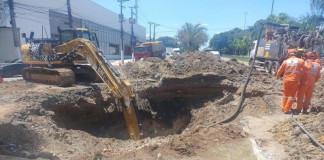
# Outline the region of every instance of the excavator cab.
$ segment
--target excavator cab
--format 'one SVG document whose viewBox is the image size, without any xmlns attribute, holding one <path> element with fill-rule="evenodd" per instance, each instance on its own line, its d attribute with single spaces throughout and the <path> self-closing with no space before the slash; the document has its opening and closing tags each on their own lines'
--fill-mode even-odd
<svg viewBox="0 0 324 160">
<path fill-rule="evenodd" d="M 58 29 L 60 36 L 59 35 L 60 40 L 60 44 L 66 43 L 77 38 L 83 38 L 89 40 L 96 45 L 97 48 L 100 48 L 99 45 L 97 37 L 95 33 L 89 32 L 89 30 L 84 28 L 79 28 L 65 29 L 63 30 L 59 28 Z"/>
</svg>

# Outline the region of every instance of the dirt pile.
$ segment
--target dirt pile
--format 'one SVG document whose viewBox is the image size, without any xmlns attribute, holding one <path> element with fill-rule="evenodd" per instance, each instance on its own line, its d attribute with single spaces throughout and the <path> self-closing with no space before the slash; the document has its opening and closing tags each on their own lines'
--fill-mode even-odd
<svg viewBox="0 0 324 160">
<path fill-rule="evenodd" d="M 321 110 L 324 111 L 324 73 L 322 73 L 321 76 L 320 80 L 315 84 L 315 90 L 311 103 L 311 107 L 321 107 Z"/>
<path fill-rule="evenodd" d="M 134 63 L 128 63 L 120 68 L 121 75 L 126 79 L 131 81 L 134 85 L 136 90 L 140 90 L 145 89 L 153 85 L 146 86 L 147 83 L 154 84 L 154 82 L 158 82 L 164 78 L 175 77 L 179 78 L 191 76 L 197 74 L 208 73 L 212 72 L 213 74 L 223 76 L 236 83 L 237 87 L 243 79 L 243 75 L 247 75 L 248 67 L 240 63 L 233 61 L 219 61 L 215 55 L 208 53 L 199 52 L 195 53 L 188 53 L 176 55 L 168 59 L 164 60 L 157 58 L 150 58 Z"/>
</svg>

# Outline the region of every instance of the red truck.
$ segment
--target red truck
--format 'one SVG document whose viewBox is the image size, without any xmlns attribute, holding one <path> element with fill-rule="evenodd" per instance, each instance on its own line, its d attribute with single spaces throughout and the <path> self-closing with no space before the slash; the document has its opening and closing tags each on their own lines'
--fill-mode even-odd
<svg viewBox="0 0 324 160">
<path fill-rule="evenodd" d="M 152 42 L 145 42 L 135 47 L 134 52 L 134 57 L 136 61 L 142 59 L 150 57 L 158 57 L 164 59 L 165 57 L 166 52 L 166 48 L 163 44 L 163 42 L 159 41 L 156 41 Z"/>
</svg>

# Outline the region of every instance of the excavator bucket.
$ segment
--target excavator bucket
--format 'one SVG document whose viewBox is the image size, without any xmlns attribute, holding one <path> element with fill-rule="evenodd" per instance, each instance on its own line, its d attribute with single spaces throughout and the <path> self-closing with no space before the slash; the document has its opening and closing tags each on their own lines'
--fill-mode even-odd
<svg viewBox="0 0 324 160">
<path fill-rule="evenodd" d="M 129 106 L 124 106 L 122 111 L 123 111 L 124 118 L 126 122 L 129 134 L 131 139 L 136 140 L 138 140 L 142 138 L 142 135 L 138 119 L 139 118 L 138 115 L 136 106 L 134 105 L 134 101 L 132 100 Z"/>
</svg>

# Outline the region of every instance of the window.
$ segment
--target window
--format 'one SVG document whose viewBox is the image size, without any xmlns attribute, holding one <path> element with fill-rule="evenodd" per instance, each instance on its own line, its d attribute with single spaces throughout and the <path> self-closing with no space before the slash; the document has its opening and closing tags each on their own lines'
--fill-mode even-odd
<svg viewBox="0 0 324 160">
<path fill-rule="evenodd" d="M 71 31 L 62 31 L 61 34 L 61 42 L 64 43 L 68 42 L 73 39 L 73 32 Z"/>
</svg>

